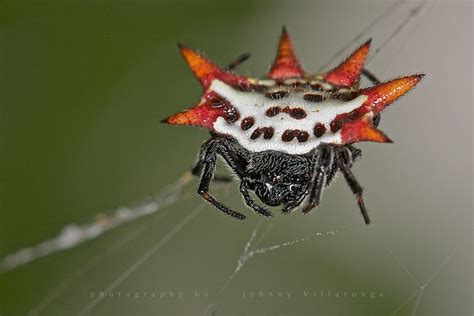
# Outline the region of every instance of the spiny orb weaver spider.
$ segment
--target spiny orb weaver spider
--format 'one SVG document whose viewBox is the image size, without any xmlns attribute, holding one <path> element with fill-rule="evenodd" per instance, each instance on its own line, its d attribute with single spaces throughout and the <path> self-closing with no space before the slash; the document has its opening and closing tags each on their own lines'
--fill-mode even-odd
<svg viewBox="0 0 474 316">
<path fill-rule="evenodd" d="M 246 219 L 245 215 L 231 210 L 213 197 L 209 191 L 210 183 L 213 178 L 217 155 L 221 156 L 241 180 L 240 191 L 247 206 L 263 216 L 271 217 L 273 213 L 255 202 L 248 191 L 254 191 L 261 201 L 269 206 L 283 205 L 283 212 L 288 213 L 300 205 L 308 195 L 308 201 L 303 209 L 305 214 L 318 205 L 323 189 L 330 184 L 339 170 L 356 198 L 366 225 L 371 223 L 362 197 L 362 188 L 351 171 L 352 163 L 361 156 L 361 151 L 352 145 L 357 142 L 368 141 L 386 143 L 391 141 L 384 133 L 377 129 L 381 111 L 417 84 L 424 75 L 420 74 L 407 76 L 381 83 L 369 72 L 363 68 L 370 44 L 370 40 L 361 46 L 337 67 L 326 73 L 315 75 L 306 72 L 297 60 L 287 31 L 283 28 L 275 61 L 264 79 L 256 79 L 235 74 L 230 71 L 249 56 L 243 55 L 226 68 L 222 69 L 195 51 L 178 43 L 181 53 L 205 91 L 197 106 L 167 118 L 162 122 L 178 125 L 193 125 L 209 129 L 212 137 L 203 144 L 196 166 L 192 169 L 193 175 L 200 175 L 198 194 L 221 211 L 238 219 Z M 359 89 L 359 81 L 363 73 L 375 86 Z M 222 180 L 230 179 L 215 177 Z"/>
</svg>

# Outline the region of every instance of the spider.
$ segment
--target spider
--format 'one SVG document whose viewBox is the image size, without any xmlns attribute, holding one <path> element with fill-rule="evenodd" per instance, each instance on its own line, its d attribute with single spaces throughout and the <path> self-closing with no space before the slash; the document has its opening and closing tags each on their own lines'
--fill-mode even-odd
<svg viewBox="0 0 474 316">
<path fill-rule="evenodd" d="M 200 126 L 209 130 L 212 137 L 202 145 L 198 160 L 191 173 L 200 177 L 198 194 L 219 210 L 237 219 L 245 219 L 246 216 L 229 208 L 216 199 L 209 191 L 218 156 L 223 158 L 240 180 L 240 191 L 247 206 L 262 216 L 272 217 L 272 213 L 253 199 L 251 191 L 267 206 L 282 206 L 282 212 L 289 213 L 307 200 L 302 210 L 305 214 L 319 205 L 322 192 L 340 171 L 356 198 L 361 213 L 366 224 L 371 223 L 363 198 L 363 190 L 351 170 L 354 163 L 361 155 L 361 151 L 352 145 L 357 142 L 368 141 L 387 143 L 392 141 L 378 128 L 381 111 L 417 84 L 424 75 L 419 74 L 402 77 L 382 83 L 363 66 L 369 50 L 370 40 L 363 44 L 338 66 L 326 73 L 314 75 L 306 72 L 300 65 L 293 50 L 288 31 L 283 27 L 275 60 L 271 68 L 262 80 L 234 74 L 232 70 L 250 56 L 245 53 L 223 70 L 188 46 L 178 44 L 180 52 L 203 87 L 203 95 L 196 106 L 163 120 L 167 124 Z M 361 75 L 366 76 L 375 86 L 360 89 L 359 82 Z M 230 180 L 224 177 L 215 177 L 215 180 Z"/>
</svg>

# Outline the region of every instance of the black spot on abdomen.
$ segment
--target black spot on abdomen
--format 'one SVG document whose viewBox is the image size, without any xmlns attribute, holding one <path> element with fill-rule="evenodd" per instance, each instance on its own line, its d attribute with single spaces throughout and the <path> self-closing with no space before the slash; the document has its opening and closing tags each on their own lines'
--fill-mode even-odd
<svg viewBox="0 0 474 316">
<path fill-rule="evenodd" d="M 292 108 L 290 111 L 289 115 L 293 118 L 296 119 L 302 119 L 306 117 L 307 115 L 303 108 Z"/>
<path fill-rule="evenodd" d="M 290 142 L 291 141 L 296 137 L 299 142 L 306 142 L 309 138 L 309 133 L 305 131 L 297 130 L 285 130 L 282 135 L 282 141 L 286 142 Z"/>
<path fill-rule="evenodd" d="M 265 127 L 260 129 L 264 130 L 263 131 L 263 138 L 266 139 L 270 139 L 272 138 L 274 134 L 274 130 L 273 127 Z"/>
<path fill-rule="evenodd" d="M 254 130 L 250 137 L 253 141 L 254 140 L 258 138 L 263 134 L 263 138 L 266 139 L 270 139 L 273 137 L 274 133 L 274 128 L 272 127 L 261 127 Z"/>
<path fill-rule="evenodd" d="M 330 128 L 333 133 L 335 133 L 341 129 L 343 125 L 343 122 L 340 120 L 335 120 L 330 123 Z"/>
<path fill-rule="evenodd" d="M 263 132 L 259 129 L 261 128 L 258 128 L 254 130 L 250 137 L 253 140 L 257 139 L 262 133 Z"/>
<path fill-rule="evenodd" d="M 255 119 L 252 117 L 247 117 L 243 119 L 241 123 L 241 129 L 243 130 L 247 130 L 251 128 L 254 124 L 255 123 Z"/>
<path fill-rule="evenodd" d="M 278 91 L 274 92 L 269 92 L 264 95 L 269 98 L 274 100 L 281 99 L 285 97 L 289 94 L 287 91 Z"/>
<path fill-rule="evenodd" d="M 326 127 L 321 123 L 316 123 L 316 124 L 313 131 L 315 136 L 319 138 L 323 136 L 324 135 L 326 131 Z"/>
<path fill-rule="evenodd" d="M 239 111 L 235 108 L 233 107 L 231 107 L 227 109 L 225 113 L 225 118 L 226 122 L 232 124 L 239 120 L 240 116 L 240 115 Z"/>
<path fill-rule="evenodd" d="M 309 134 L 305 131 L 299 131 L 299 132 L 296 137 L 297 137 L 298 141 L 301 142 L 306 142 L 308 140 L 309 136 Z"/>
<path fill-rule="evenodd" d="M 303 97 L 304 100 L 311 102 L 322 102 L 323 100 L 323 96 L 319 94 L 305 94 Z"/>
<path fill-rule="evenodd" d="M 294 130 L 285 130 L 282 135 L 282 141 L 287 142 L 288 142 L 294 139 L 297 134 L 296 134 Z"/>
<path fill-rule="evenodd" d="M 331 96 L 331 99 L 333 99 L 345 101 L 350 101 L 356 98 L 360 95 L 360 92 L 354 91 L 349 92 L 337 93 Z"/>
<path fill-rule="evenodd" d="M 268 109 L 265 111 L 265 115 L 269 117 L 273 117 L 277 115 L 281 112 L 281 108 L 277 106 L 276 107 L 272 107 Z"/>
</svg>

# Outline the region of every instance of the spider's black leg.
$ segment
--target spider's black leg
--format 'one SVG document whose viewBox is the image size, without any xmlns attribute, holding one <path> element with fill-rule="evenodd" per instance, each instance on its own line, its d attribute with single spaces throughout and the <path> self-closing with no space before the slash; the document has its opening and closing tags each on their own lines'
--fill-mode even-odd
<svg viewBox="0 0 474 316">
<path fill-rule="evenodd" d="M 261 215 L 268 217 L 273 217 L 273 215 L 270 211 L 263 207 L 262 207 L 255 202 L 249 194 L 247 186 L 245 182 L 241 182 L 240 187 L 240 191 L 242 195 L 247 206 L 251 208 L 256 212 Z"/>
<path fill-rule="evenodd" d="M 306 214 L 319 205 L 321 194 L 326 182 L 326 172 L 325 168 L 318 168 L 313 179 L 312 185 L 310 190 L 309 201 L 307 205 L 304 208 L 302 212 Z"/>
<path fill-rule="evenodd" d="M 200 151 L 198 159 L 195 165 L 191 170 L 192 175 L 196 176 L 200 176 L 202 172 L 202 170 L 204 166 L 205 156 L 208 150 L 204 150 L 205 146 L 207 146 L 214 140 L 212 140 L 204 145 L 203 144 L 203 149 Z M 228 176 L 220 175 L 214 175 L 212 180 L 213 180 L 217 182 L 230 182 L 232 181 L 232 177 Z"/>
<path fill-rule="evenodd" d="M 357 159 L 361 157 L 362 153 L 363 152 L 359 149 L 351 145 L 345 145 L 345 146 L 350 152 L 352 162 L 356 161 Z"/>
<path fill-rule="evenodd" d="M 285 205 L 282 210 L 283 213 L 288 214 L 292 212 L 293 210 L 299 206 L 306 196 L 304 195 L 302 195 L 298 200 L 292 203 L 288 204 Z"/>
<path fill-rule="evenodd" d="M 212 140 L 203 145 L 201 152 L 200 157 L 198 164 L 202 165 L 202 173 L 200 181 L 198 190 L 198 194 L 202 196 L 208 202 L 218 209 L 227 214 L 241 220 L 246 218 L 246 216 L 240 213 L 234 211 L 225 206 L 217 200 L 210 194 L 209 189 L 210 183 L 212 179 L 215 168 L 216 161 L 218 150 L 221 145 L 218 141 Z"/>
<path fill-rule="evenodd" d="M 363 68 L 362 73 L 371 83 L 376 85 L 381 83 L 381 82 L 373 73 L 366 69 L 364 69 Z"/>
<path fill-rule="evenodd" d="M 303 210 L 303 213 L 307 213 L 317 206 L 319 205 L 321 194 L 325 186 L 326 182 L 326 176 L 333 161 L 334 149 L 330 146 L 323 146 L 319 151 L 317 155 L 317 161 L 313 175 L 309 192 L 309 199 L 308 203 Z"/>
<path fill-rule="evenodd" d="M 362 75 L 364 75 L 372 84 L 376 85 L 381 83 L 381 81 L 372 73 L 368 70 L 367 69 L 363 69 L 362 71 Z M 378 114 L 372 118 L 373 125 L 376 127 L 379 125 L 380 121 L 380 115 Z"/>
<path fill-rule="evenodd" d="M 338 170 L 338 166 L 336 161 L 334 159 L 332 164 L 328 169 L 328 171 L 326 175 L 326 181 L 325 186 L 329 186 L 336 177 Z"/>
<path fill-rule="evenodd" d="M 203 164 L 201 158 L 199 158 L 196 164 L 192 169 L 191 171 L 192 175 L 196 176 L 200 176 L 203 168 Z M 218 182 L 230 182 L 232 181 L 232 177 L 223 175 L 214 175 L 214 176 L 212 180 Z"/>
<path fill-rule="evenodd" d="M 380 114 L 377 114 L 373 116 L 372 120 L 372 124 L 376 127 L 379 125 L 380 121 Z"/>
<path fill-rule="evenodd" d="M 338 158 L 339 163 L 339 167 L 344 176 L 345 179 L 348 185 L 356 197 L 360 210 L 365 222 L 367 225 L 370 223 L 370 219 L 368 215 L 367 209 L 366 209 L 363 197 L 363 188 L 358 182 L 354 175 L 350 169 L 349 165 L 344 161 L 344 158 L 340 157 L 342 158 Z"/>
<path fill-rule="evenodd" d="M 236 58 L 233 62 L 229 63 L 225 68 L 225 70 L 230 71 L 234 70 L 237 67 L 245 61 L 250 57 L 250 54 L 248 53 L 244 53 Z"/>
</svg>

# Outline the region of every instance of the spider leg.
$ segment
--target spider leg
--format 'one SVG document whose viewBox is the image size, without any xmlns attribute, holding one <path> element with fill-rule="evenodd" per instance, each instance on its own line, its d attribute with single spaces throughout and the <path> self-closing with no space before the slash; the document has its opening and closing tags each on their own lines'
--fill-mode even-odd
<svg viewBox="0 0 474 316">
<path fill-rule="evenodd" d="M 364 69 L 363 68 L 362 73 L 371 83 L 376 85 L 381 83 L 381 82 L 373 73 L 366 69 Z"/>
<path fill-rule="evenodd" d="M 199 156 L 199 157 L 195 165 L 191 170 L 192 175 L 196 176 L 200 176 L 202 172 L 202 170 L 204 166 L 205 156 L 207 152 L 206 150 L 201 150 Z M 232 181 L 232 177 L 223 175 L 214 175 L 212 179 L 213 181 L 220 182 L 230 182 Z M 204 146 L 208 145 L 206 143 Z"/>
<path fill-rule="evenodd" d="M 246 216 L 240 213 L 234 211 L 224 205 L 217 200 L 210 194 L 209 189 L 210 183 L 212 179 L 215 168 L 216 160 L 219 149 L 221 145 L 218 141 L 211 140 L 203 145 L 198 163 L 201 166 L 202 170 L 201 178 L 199 183 L 198 194 L 202 196 L 205 200 L 218 209 L 226 214 L 238 219 L 242 220 L 246 218 Z"/>
<path fill-rule="evenodd" d="M 380 121 L 380 114 L 377 114 L 373 116 L 372 120 L 372 124 L 376 127 L 379 125 Z"/>
<path fill-rule="evenodd" d="M 203 163 L 202 165 L 201 159 L 199 159 L 196 164 L 191 170 L 192 175 L 196 176 L 200 176 L 203 168 Z M 224 183 L 233 181 L 232 180 L 232 177 L 223 175 L 214 175 L 212 179 L 213 181 L 220 182 L 224 182 Z"/>
<path fill-rule="evenodd" d="M 240 187 L 240 191 L 242 195 L 247 206 L 251 208 L 256 212 L 261 215 L 268 217 L 273 217 L 273 215 L 270 211 L 263 207 L 262 207 L 255 202 L 249 194 L 247 186 L 245 182 L 241 182 Z"/>
<path fill-rule="evenodd" d="M 343 174 L 346 181 L 353 193 L 356 197 L 360 210 L 366 224 L 370 224 L 370 219 L 364 202 L 363 195 L 363 189 L 361 185 L 360 185 L 354 175 L 350 169 L 347 165 L 341 161 L 340 165 L 340 169 Z"/>
<path fill-rule="evenodd" d="M 301 204 L 302 200 L 303 201 L 305 197 L 304 195 L 302 196 L 301 196 L 299 200 L 294 202 L 294 203 L 287 204 L 283 207 L 282 212 L 286 214 L 288 214 L 290 213 Z"/>
<path fill-rule="evenodd" d="M 225 70 L 230 71 L 234 70 L 237 67 L 245 61 L 250 57 L 250 54 L 248 53 L 244 53 L 239 56 L 225 67 Z"/>
<path fill-rule="evenodd" d="M 303 212 L 305 214 L 309 212 L 314 208 L 319 205 L 320 200 L 322 191 L 326 184 L 326 176 L 332 164 L 333 160 L 333 149 L 329 146 L 323 146 L 319 151 L 317 155 L 317 161 L 313 175 L 309 192 L 309 199 L 308 204 L 304 207 Z"/>
<path fill-rule="evenodd" d="M 352 163 L 353 162 L 360 158 L 362 154 L 362 151 L 359 149 L 351 145 L 346 145 L 345 147 L 350 151 L 352 159 Z"/>
<path fill-rule="evenodd" d="M 364 75 L 372 84 L 376 85 L 381 83 L 381 81 L 372 73 L 368 70 L 367 69 L 363 69 L 362 71 L 362 75 Z M 376 128 L 379 125 L 380 121 L 380 115 L 378 114 L 372 118 L 373 124 Z"/>
<path fill-rule="evenodd" d="M 324 168 L 318 168 L 315 175 L 310 191 L 309 200 L 308 204 L 305 206 L 302 212 L 305 214 L 311 211 L 311 210 L 319 205 L 322 191 L 325 185 L 326 179 L 326 172 Z"/>
</svg>

